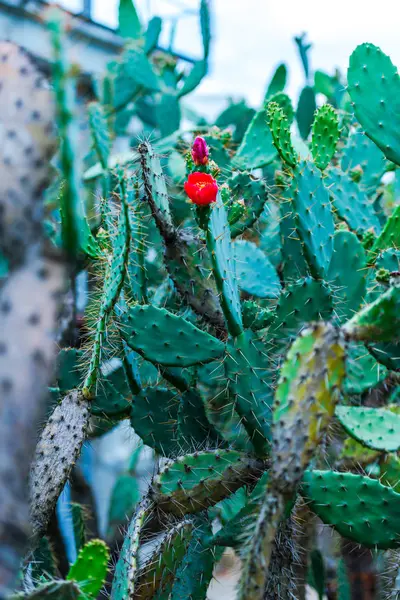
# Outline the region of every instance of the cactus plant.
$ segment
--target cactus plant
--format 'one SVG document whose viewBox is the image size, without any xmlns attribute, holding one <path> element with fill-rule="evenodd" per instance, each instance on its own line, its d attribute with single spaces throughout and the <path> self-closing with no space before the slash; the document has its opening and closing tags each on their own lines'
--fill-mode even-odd
<svg viewBox="0 0 400 600">
<path fill-rule="evenodd" d="M 155 17 L 145 30 L 131 0 L 120 0 L 120 32 L 125 41 L 120 57 L 109 64 L 85 113 L 89 138 L 85 172 L 75 133 L 80 123 L 75 110 L 76 71 L 69 67 L 65 19 L 51 10 L 47 21 L 53 56 L 52 87 L 44 85 L 34 60 L 12 43 L 0 43 L 0 92 L 9 98 L 0 117 L 4 140 L 0 153 L 0 262 L 0 385 L 1 391 L 0 596 L 15 598 L 96 598 L 105 584 L 113 600 L 206 598 L 215 565 L 224 547 L 234 547 L 243 564 L 237 598 L 249 600 L 302 598 L 310 563 L 313 584 L 322 598 L 326 579 L 317 571 L 329 562 L 318 552 L 311 526 L 300 569 L 295 524 L 303 503 L 338 535 L 369 548 L 394 550 L 399 546 L 398 381 L 400 366 L 399 210 L 382 174 L 399 164 L 396 87 L 399 79 L 389 58 L 373 45 L 361 45 L 351 56 L 348 79 L 355 117 L 350 117 L 340 75 L 310 73 L 309 44 L 296 37 L 306 79 L 294 116 L 292 101 L 284 92 L 287 66 L 279 66 L 257 111 L 233 102 L 210 127 L 181 101 L 207 74 L 211 34 L 208 1 L 199 5 L 203 56 L 185 71 L 174 52 L 158 48 L 161 21 Z M 138 451 L 116 481 L 108 508 L 107 538 L 116 566 L 108 565 L 109 552 L 104 542 L 91 536 L 86 505 L 93 482 L 88 476 L 87 441 L 119 426 L 123 420 L 148 449 Z M 79 556 L 70 566 L 56 535 L 63 515 L 61 494 L 65 487 L 72 497 L 70 545 Z M 132 117 L 144 126 L 140 141 L 127 153 L 114 155 L 114 141 Z M 141 456 L 152 454 L 153 465 L 149 485 L 137 481 Z M 56 145 L 55 125 L 58 131 L 57 177 L 42 199 L 51 175 L 50 159 Z M 344 580 L 343 561 L 329 558 L 339 582 Z M 83 312 L 76 298 L 82 282 L 87 299 Z M 321 90 L 328 102 L 315 111 L 315 96 Z M 84 470 L 85 499 L 75 479 Z M 72 306 L 66 325 L 60 301 Z M 195 125 L 181 129 L 181 120 Z"/>
</svg>

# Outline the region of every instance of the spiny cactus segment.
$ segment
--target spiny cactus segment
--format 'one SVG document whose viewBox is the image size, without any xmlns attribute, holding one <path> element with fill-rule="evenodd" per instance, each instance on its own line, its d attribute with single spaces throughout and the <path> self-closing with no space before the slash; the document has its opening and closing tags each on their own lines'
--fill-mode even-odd
<svg viewBox="0 0 400 600">
<path fill-rule="evenodd" d="M 398 549 L 400 537 L 399 487 L 400 239 L 397 166 L 400 162 L 397 73 L 388 56 L 370 43 L 357 47 L 350 60 L 347 94 L 343 76 L 310 71 L 309 45 L 303 36 L 296 38 L 306 80 L 295 110 L 285 91 L 287 68 L 280 64 L 257 111 L 233 101 L 211 126 L 181 101 L 207 74 L 211 34 L 208 1 L 202 0 L 199 13 L 203 55 L 187 70 L 176 55 L 158 46 L 162 20 L 153 18 L 145 33 L 131 0 L 121 0 L 120 15 L 132 19 L 119 25 L 126 44 L 117 60 L 110 62 L 103 79 L 93 87 L 96 97 L 77 118 L 77 73 L 67 53 L 68 24 L 58 9 L 46 18 L 53 55 L 52 85 L 47 85 L 34 60 L 12 43 L 0 42 L 0 128 L 3 144 L 0 151 L 0 399 L 0 596 L 5 598 L 94 599 L 104 590 L 115 600 L 205 599 L 216 564 L 227 546 L 235 549 L 242 566 L 237 596 L 241 600 L 302 597 L 310 564 L 314 588 L 325 594 L 324 563 L 339 581 L 354 582 L 346 555 L 340 558 L 317 538 L 313 514 L 344 538 L 374 551 Z M 139 448 L 121 469 L 98 532 L 92 490 L 99 491 L 91 461 L 108 433 L 118 436 L 126 426 L 139 438 Z M 79 119 L 84 119 L 89 138 L 85 161 L 78 143 Z M 133 149 L 114 155 L 114 142 L 128 132 Z M 143 458 L 153 461 L 147 483 L 138 480 Z M 304 548 L 299 547 L 299 515 L 303 515 L 307 504 Z M 129 128 L 132 117 L 144 127 L 138 143 Z M 55 178 L 43 195 L 54 169 L 50 162 L 57 146 L 56 127 L 59 139 Z M 58 541 L 61 522 L 69 556 Z M 105 530 L 110 549 L 97 537 Z M 391 182 L 382 177 L 386 170 L 393 171 Z"/>
</svg>

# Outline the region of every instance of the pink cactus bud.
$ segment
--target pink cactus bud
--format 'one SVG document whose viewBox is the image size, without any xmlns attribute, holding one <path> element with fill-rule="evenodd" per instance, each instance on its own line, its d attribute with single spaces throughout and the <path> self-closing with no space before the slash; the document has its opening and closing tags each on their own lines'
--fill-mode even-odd
<svg viewBox="0 0 400 600">
<path fill-rule="evenodd" d="M 199 136 L 194 139 L 191 153 L 193 161 L 195 165 L 203 165 L 207 164 L 209 157 L 209 150 L 206 142 L 204 138 Z"/>
</svg>

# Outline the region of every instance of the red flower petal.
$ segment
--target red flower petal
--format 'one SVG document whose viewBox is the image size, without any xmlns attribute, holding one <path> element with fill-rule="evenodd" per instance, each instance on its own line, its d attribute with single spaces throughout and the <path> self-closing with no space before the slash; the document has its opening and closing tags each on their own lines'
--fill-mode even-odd
<svg viewBox="0 0 400 600">
<path fill-rule="evenodd" d="M 207 205 L 215 201 L 218 191 L 218 186 L 216 181 L 209 173 L 194 172 L 189 175 L 187 180 L 184 185 L 185 192 L 192 201 L 193 202 L 198 205 Z"/>
</svg>

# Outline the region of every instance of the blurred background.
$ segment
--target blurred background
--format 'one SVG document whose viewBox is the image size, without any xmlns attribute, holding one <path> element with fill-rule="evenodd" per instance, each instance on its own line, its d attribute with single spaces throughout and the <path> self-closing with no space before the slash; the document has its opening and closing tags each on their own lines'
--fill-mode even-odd
<svg viewBox="0 0 400 600">
<path fill-rule="evenodd" d="M 208 76 L 190 98 L 190 102 L 208 116 L 214 117 L 220 112 L 228 97 L 238 100 L 244 97 L 254 108 L 259 106 L 265 92 L 265 88 L 277 64 L 283 61 L 289 66 L 288 93 L 293 97 L 297 96 L 303 83 L 303 74 L 293 37 L 306 31 L 313 46 L 311 57 L 312 69 L 331 72 L 337 67 L 345 74 L 351 52 L 360 43 L 369 41 L 381 47 L 392 59 L 395 64 L 400 62 L 400 47 L 398 43 L 398 18 L 400 14 L 399 4 L 394 0 L 382 0 L 378 3 L 367 0 L 338 0 L 333 4 L 322 3 L 318 0 L 305 0 L 298 2 L 291 0 L 213 0 L 213 39 Z M 171 40 L 175 51 L 195 60 L 202 55 L 198 16 L 199 0 L 136 0 L 135 5 L 144 26 L 155 14 L 163 18 L 163 28 L 160 41 L 164 47 L 169 47 Z M 99 54 L 107 55 L 107 30 L 117 30 L 119 0 L 61 0 L 58 4 L 77 14 L 82 14 L 103 27 L 97 30 Z M 21 27 L 24 40 L 27 45 L 33 31 L 28 19 L 21 24 L 18 8 L 35 11 L 39 0 L 0 0 L 0 30 L 2 37 L 14 37 Z M 75 48 L 77 61 L 82 60 L 82 44 Z M 93 54 L 93 40 L 88 42 L 86 50 L 89 55 Z M 94 70 L 101 62 L 101 57 L 92 62 Z"/>
</svg>

